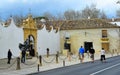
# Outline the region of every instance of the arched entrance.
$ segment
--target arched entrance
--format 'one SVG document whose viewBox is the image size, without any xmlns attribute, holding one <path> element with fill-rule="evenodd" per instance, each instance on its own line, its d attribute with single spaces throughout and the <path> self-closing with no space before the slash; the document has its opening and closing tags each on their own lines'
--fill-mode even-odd
<svg viewBox="0 0 120 75">
<path fill-rule="evenodd" d="M 28 53 L 32 56 L 38 55 L 37 54 L 37 28 L 34 20 L 33 19 L 31 14 L 29 14 L 27 19 L 23 21 L 23 24 L 24 28 L 23 26 L 24 36 L 24 41 L 28 39 L 29 43 L 30 46 L 28 50 L 31 51 Z"/>
<path fill-rule="evenodd" d="M 30 48 L 29 47 L 29 52 L 30 56 L 35 56 L 35 41 L 34 36 L 30 34 L 28 37 Z"/>
</svg>

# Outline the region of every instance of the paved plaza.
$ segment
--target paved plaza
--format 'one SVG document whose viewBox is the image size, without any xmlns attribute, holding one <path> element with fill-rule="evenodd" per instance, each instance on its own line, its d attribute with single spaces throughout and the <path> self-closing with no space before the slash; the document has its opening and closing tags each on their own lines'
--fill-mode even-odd
<svg viewBox="0 0 120 75">
<path fill-rule="evenodd" d="M 56 55 L 50 55 L 49 57 L 43 56 L 42 57 L 42 66 L 40 66 L 38 67 L 39 62 L 39 58 L 35 57 L 34 57 L 31 59 L 27 59 L 25 63 L 20 63 L 20 68 L 19 70 L 15 70 L 17 69 L 17 59 L 15 58 L 11 60 L 11 64 L 7 64 L 7 59 L 0 59 L 0 75 L 24 75 L 32 73 L 38 72 L 38 69 L 40 73 L 40 71 L 44 71 L 57 68 L 61 67 L 68 66 L 76 64 L 79 64 L 80 62 L 78 55 L 71 55 L 71 57 L 70 57 L 63 55 L 59 55 L 58 59 L 58 63 L 56 63 Z M 84 62 L 90 62 L 91 60 L 89 56 L 88 56 L 86 52 L 85 55 Z M 107 59 L 108 57 L 112 57 L 117 55 L 119 54 L 115 53 L 112 55 L 111 53 L 107 53 L 106 55 Z M 100 53 L 96 53 L 95 56 L 95 60 L 101 59 L 100 58 Z"/>
</svg>

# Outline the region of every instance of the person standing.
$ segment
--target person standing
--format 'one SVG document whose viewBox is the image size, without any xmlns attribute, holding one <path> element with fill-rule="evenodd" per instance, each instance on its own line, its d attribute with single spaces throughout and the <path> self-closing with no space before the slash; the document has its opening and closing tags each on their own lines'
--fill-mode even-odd
<svg viewBox="0 0 120 75">
<path fill-rule="evenodd" d="M 22 55 L 21 62 L 24 63 L 25 63 L 26 51 L 24 50 L 22 50 Z"/>
<path fill-rule="evenodd" d="M 8 60 L 8 62 L 6 63 L 10 64 L 11 59 L 12 55 L 12 53 L 10 49 L 8 51 L 8 56 L 7 54 Z"/>
<path fill-rule="evenodd" d="M 89 49 L 90 56 L 92 60 L 93 64 L 94 62 L 94 57 L 95 51 L 92 46 L 90 50 Z"/>
<path fill-rule="evenodd" d="M 101 53 L 101 62 L 107 62 L 104 60 L 106 60 L 105 56 L 105 52 L 104 48 L 102 48 Z"/>
<path fill-rule="evenodd" d="M 84 52 L 85 52 L 83 47 L 81 46 L 79 50 L 79 57 L 82 63 L 83 63 L 84 57 Z"/>
</svg>

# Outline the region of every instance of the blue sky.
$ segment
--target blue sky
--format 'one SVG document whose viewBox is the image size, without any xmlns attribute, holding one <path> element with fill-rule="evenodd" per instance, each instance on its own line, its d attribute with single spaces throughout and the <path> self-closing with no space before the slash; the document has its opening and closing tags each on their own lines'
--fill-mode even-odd
<svg viewBox="0 0 120 75">
<path fill-rule="evenodd" d="M 116 4 L 116 2 L 119 0 L 1 0 L 0 5 L 0 16 L 1 18 L 5 18 L 7 16 L 14 14 L 20 14 L 27 15 L 29 12 L 29 8 L 31 9 L 31 13 L 38 15 L 42 15 L 42 13 L 47 12 L 47 11 L 53 14 L 56 14 L 64 12 L 66 10 L 70 9 L 79 10 L 83 10 L 86 6 L 90 6 L 92 4 L 96 4 L 96 7 L 101 10 L 105 11 L 106 14 L 110 17 L 116 17 L 116 10 L 120 9 L 120 4 Z"/>
</svg>

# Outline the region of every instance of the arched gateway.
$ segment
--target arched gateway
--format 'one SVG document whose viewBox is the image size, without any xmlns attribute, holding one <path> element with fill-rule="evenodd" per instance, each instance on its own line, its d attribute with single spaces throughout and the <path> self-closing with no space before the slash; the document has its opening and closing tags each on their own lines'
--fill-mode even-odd
<svg viewBox="0 0 120 75">
<path fill-rule="evenodd" d="M 36 55 L 37 50 L 36 52 L 37 48 L 37 28 L 35 24 L 35 21 L 33 19 L 31 14 L 29 14 L 27 19 L 23 20 L 23 25 L 24 37 L 24 41 L 28 40 L 30 45 L 31 46 L 29 50 L 30 50 L 30 55 L 32 56 Z"/>
</svg>

